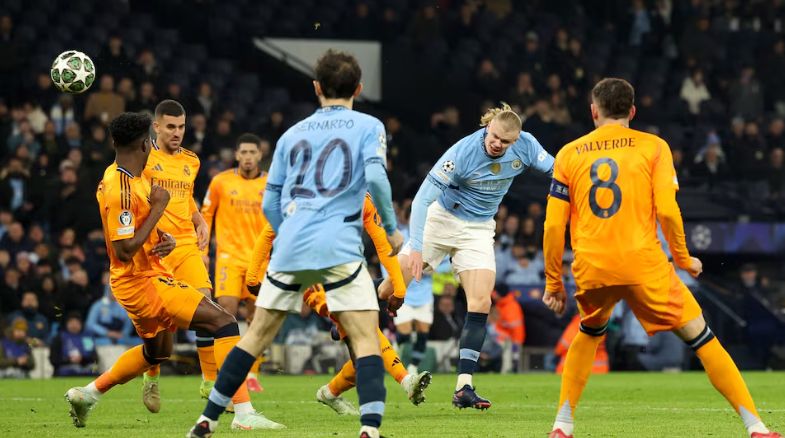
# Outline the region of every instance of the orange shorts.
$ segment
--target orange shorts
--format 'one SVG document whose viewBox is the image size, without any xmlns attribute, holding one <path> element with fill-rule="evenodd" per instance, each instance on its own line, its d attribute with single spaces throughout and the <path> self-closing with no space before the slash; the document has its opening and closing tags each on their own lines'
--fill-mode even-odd
<svg viewBox="0 0 785 438">
<path fill-rule="evenodd" d="M 175 327 L 185 329 L 189 328 L 194 314 L 204 295 L 194 288 L 171 277 L 160 276 L 147 279 L 142 286 L 126 293 L 115 291 L 115 297 L 127 312 L 139 336 L 143 338 L 154 338 L 160 331 L 168 330 Z"/>
<path fill-rule="evenodd" d="M 189 245 L 178 246 L 168 255 L 162 259 L 162 263 L 166 267 L 173 273 L 175 278 L 188 284 L 197 289 L 212 289 L 212 284 L 210 280 L 207 268 L 202 259 L 202 255 L 195 244 Z"/>
<path fill-rule="evenodd" d="M 234 297 L 241 300 L 250 299 L 256 299 L 248 291 L 245 285 L 245 276 L 247 269 L 237 266 L 237 262 L 233 260 L 227 253 L 217 254 L 216 260 L 215 285 L 214 294 L 216 298 L 223 296 Z"/>
<path fill-rule="evenodd" d="M 583 290 L 578 290 L 575 295 L 581 317 L 581 323 L 589 327 L 596 328 L 604 326 L 609 320 L 614 307 L 618 301 L 623 299 L 628 305 L 649 335 L 662 331 L 668 331 L 683 327 L 688 322 L 703 314 L 701 309 L 691 292 L 678 277 L 671 264 L 669 271 L 658 280 L 647 284 L 610 286 L 595 289 Z"/>
</svg>

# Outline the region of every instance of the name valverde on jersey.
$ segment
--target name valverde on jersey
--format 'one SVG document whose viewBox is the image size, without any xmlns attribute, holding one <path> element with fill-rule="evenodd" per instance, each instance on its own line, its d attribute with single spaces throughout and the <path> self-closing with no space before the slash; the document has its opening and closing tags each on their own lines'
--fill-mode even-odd
<svg viewBox="0 0 785 438">
<path fill-rule="evenodd" d="M 268 190 L 280 191 L 283 220 L 276 237 L 269 269 L 273 271 L 292 271 L 327 268 L 363 259 L 362 228 L 362 209 L 367 188 L 365 177 L 365 165 L 378 162 L 386 166 L 386 135 L 383 124 L 374 117 L 339 106 L 322 108 L 287 131 L 278 141 L 268 181 Z"/>
<path fill-rule="evenodd" d="M 437 200 L 441 206 L 459 218 L 470 221 L 483 221 L 493 218 L 502 200 L 512 183 L 513 179 L 531 167 L 543 173 L 552 174 L 554 159 L 530 133 L 521 132 L 517 141 L 511 145 L 501 157 L 495 158 L 487 154 L 484 144 L 487 128 L 482 128 L 459 141 L 445 152 L 429 173 L 428 180 L 444 190 Z"/>
</svg>

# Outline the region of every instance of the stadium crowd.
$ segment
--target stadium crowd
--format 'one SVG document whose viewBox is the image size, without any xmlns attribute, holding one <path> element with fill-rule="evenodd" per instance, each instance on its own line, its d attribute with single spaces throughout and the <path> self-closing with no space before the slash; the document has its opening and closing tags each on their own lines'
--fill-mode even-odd
<svg viewBox="0 0 785 438">
<path fill-rule="evenodd" d="M 612 74 L 631 79 L 638 87 L 636 128 L 660 134 L 671 144 L 681 186 L 709 197 L 737 204 L 740 214 L 770 220 L 785 218 L 785 22 L 785 4 L 778 1 L 604 1 L 595 8 L 577 8 L 570 2 L 514 2 L 507 0 L 372 1 L 343 2 L 342 16 L 350 23 L 332 35 L 355 39 L 374 39 L 427 52 L 443 44 L 457 76 L 466 75 L 468 89 L 485 97 L 483 107 L 504 99 L 526 117 L 524 125 L 554 155 L 565 140 L 589 129 L 586 93 L 599 75 Z M 188 116 L 185 146 L 201 156 L 202 165 L 194 193 L 200 202 L 212 176 L 233 165 L 233 143 L 240 132 L 256 132 L 264 139 L 264 165 L 267 169 L 275 143 L 304 104 L 285 101 L 257 117 L 238 111 L 234 94 L 225 98 L 226 86 L 206 80 L 179 82 L 168 74 L 155 49 L 136 43 L 130 51 L 121 33 L 108 35 L 99 53 L 91 53 L 101 75 L 85 95 L 61 95 L 52 84 L 47 70 L 35 69 L 29 43 L 17 23 L 25 19 L 19 11 L 0 11 L 0 320 L 4 335 L 0 345 L 0 376 L 20 376 L 33 367 L 30 346 L 48 345 L 58 376 L 95 373 L 97 345 L 139 343 L 123 310 L 113 299 L 108 284 L 108 261 L 95 199 L 95 186 L 114 155 L 106 130 L 108 122 L 122 111 L 151 111 L 162 98 L 182 101 Z M 570 320 L 559 320 L 538 305 L 543 281 L 542 236 L 544 198 L 502 207 L 497 216 L 497 309 L 508 308 L 509 296 L 522 304 L 523 312 L 503 310 L 492 320 L 495 341 L 553 348 Z M 425 124 L 374 106 L 386 125 L 389 149 L 389 171 L 401 222 L 425 173 L 443 150 L 472 129 L 482 109 L 467 113 L 459 102 L 443 101 Z M 436 297 L 432 340 L 456 339 L 463 324 L 456 316 L 465 314 L 465 297 L 448 279 Z M 785 298 L 768 287 L 782 279 L 761 280 L 754 265 L 743 266 L 730 299 L 743 303 L 751 293 L 783 315 Z M 281 334 L 282 341 L 297 338 L 296 331 L 326 328 L 314 315 L 301 315 L 302 321 L 290 323 L 295 335 Z M 492 51 L 479 50 L 494 40 L 497 27 L 511 37 Z M 765 335 L 764 356 L 783 339 Z M 462 51 L 483 53 L 464 66 Z M 487 360 L 498 360 L 498 349 L 489 344 Z M 775 325 L 753 328 L 764 335 Z M 377 259 L 369 259 L 379 275 Z"/>
</svg>

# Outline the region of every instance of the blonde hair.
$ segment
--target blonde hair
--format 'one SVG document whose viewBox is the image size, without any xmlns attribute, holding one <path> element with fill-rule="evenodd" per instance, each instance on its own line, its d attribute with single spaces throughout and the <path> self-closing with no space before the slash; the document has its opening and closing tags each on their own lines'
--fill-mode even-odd
<svg viewBox="0 0 785 438">
<path fill-rule="evenodd" d="M 487 110 L 480 120 L 480 126 L 488 126 L 492 120 L 496 119 L 510 129 L 516 129 L 520 131 L 522 128 L 522 121 L 520 116 L 505 102 L 501 102 L 501 106 Z"/>
</svg>

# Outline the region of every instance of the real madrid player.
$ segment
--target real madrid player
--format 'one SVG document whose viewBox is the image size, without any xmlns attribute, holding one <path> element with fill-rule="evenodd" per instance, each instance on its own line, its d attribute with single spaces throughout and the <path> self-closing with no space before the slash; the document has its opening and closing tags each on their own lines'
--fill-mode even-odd
<svg viewBox="0 0 785 438">
<path fill-rule="evenodd" d="M 444 153 L 423 182 L 413 202 L 410 223 L 410 239 L 399 255 L 405 281 L 421 280 L 424 269 L 436 268 L 448 255 L 467 295 L 468 311 L 460 341 L 459 373 L 452 405 L 461 408 L 488 409 L 492 403 L 474 393 L 472 377 L 486 333 L 486 323 L 491 304 L 491 293 L 495 283 L 494 231 L 495 227 L 494 216 L 514 177 L 531 168 L 551 176 L 554 160 L 531 134 L 522 131 L 522 120 L 507 104 L 491 109 L 480 118 L 482 128 L 459 141 Z M 392 286 L 387 279 L 380 287 L 380 295 L 383 299 L 391 293 Z"/>
</svg>

